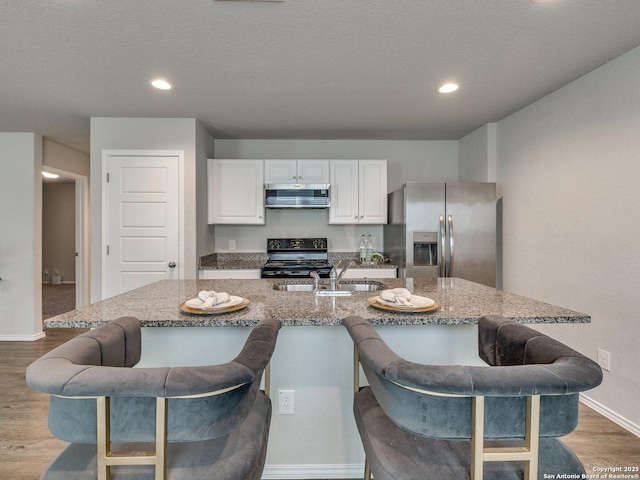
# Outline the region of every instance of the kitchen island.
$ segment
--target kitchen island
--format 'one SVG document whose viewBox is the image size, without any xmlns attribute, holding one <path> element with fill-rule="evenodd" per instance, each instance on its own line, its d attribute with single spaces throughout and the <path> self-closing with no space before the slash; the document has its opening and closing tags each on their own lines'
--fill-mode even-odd
<svg viewBox="0 0 640 480">
<path fill-rule="evenodd" d="M 310 283 L 307 279 L 292 280 L 257 279 L 253 280 L 166 280 L 157 282 L 46 320 L 45 328 L 79 328 L 96 327 L 120 316 L 129 315 L 139 318 L 143 327 L 197 327 L 252 326 L 264 318 L 276 318 L 281 320 L 283 326 L 340 326 L 341 319 L 349 315 L 361 315 L 374 325 L 441 325 L 474 324 L 480 316 L 487 314 L 499 314 L 523 323 L 589 323 L 590 316 L 457 278 L 422 279 L 400 278 L 396 279 L 369 279 L 370 282 L 380 282 L 387 288 L 405 287 L 414 294 L 432 298 L 440 305 L 436 311 L 421 314 L 380 310 L 372 307 L 365 300 L 376 292 L 355 292 L 351 297 L 316 297 L 312 292 L 291 292 L 274 290 L 273 285 L 283 283 Z M 182 312 L 177 307 L 187 300 L 196 297 L 200 290 L 213 290 L 243 297 L 251 302 L 246 309 L 219 315 L 195 315 Z M 357 281 L 345 281 L 342 283 L 357 283 Z"/>
<path fill-rule="evenodd" d="M 376 326 L 382 337 L 397 353 L 412 361 L 437 364 L 482 364 L 477 355 L 477 319 L 484 314 L 499 314 L 524 323 L 589 324 L 590 316 L 456 278 L 441 279 L 368 279 L 390 288 L 405 287 L 415 294 L 432 298 L 440 307 L 429 313 L 394 312 L 372 307 L 366 300 L 376 292 L 357 292 L 349 297 L 317 297 L 311 292 L 293 292 L 274 290 L 274 284 L 300 282 L 296 280 L 188 280 L 160 281 L 44 321 L 46 327 L 77 328 L 95 327 L 123 315 L 131 315 L 140 319 L 144 328 L 141 366 L 213 364 L 230 360 L 238 353 L 253 326 L 262 318 L 279 318 L 283 324 L 271 364 L 271 394 L 274 407 L 264 479 L 335 478 L 362 478 L 364 455 L 352 413 L 352 385 L 353 347 L 349 335 L 340 325 L 343 318 L 349 315 L 360 315 Z M 242 310 L 218 315 L 193 315 L 182 312 L 177 306 L 194 297 L 201 290 L 223 291 L 248 299 L 250 304 Z M 278 390 L 294 390 L 294 415 L 278 414 Z"/>
</svg>

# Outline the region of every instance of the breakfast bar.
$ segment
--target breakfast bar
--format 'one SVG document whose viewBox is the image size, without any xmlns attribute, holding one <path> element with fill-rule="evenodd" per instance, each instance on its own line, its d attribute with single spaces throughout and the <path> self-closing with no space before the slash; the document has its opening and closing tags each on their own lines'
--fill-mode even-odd
<svg viewBox="0 0 640 480">
<path fill-rule="evenodd" d="M 477 320 L 481 315 L 498 314 L 523 323 L 590 323 L 590 316 L 457 278 L 421 279 L 392 279 L 384 278 L 341 282 L 366 291 L 355 291 L 350 296 L 316 296 L 311 289 L 311 280 L 285 280 L 267 279 L 245 280 L 164 280 L 118 295 L 45 321 L 46 328 L 89 328 L 98 326 L 118 317 L 128 315 L 139 318 L 142 325 L 142 358 L 139 366 L 171 366 L 212 364 L 230 360 L 240 349 L 252 327 L 263 318 L 277 318 L 283 324 L 271 362 L 271 395 L 274 407 L 264 478 L 361 478 L 364 455 L 351 410 L 353 394 L 352 377 L 353 343 L 340 322 L 349 315 L 360 315 L 377 328 L 382 338 L 400 355 L 417 363 L 482 365 L 477 355 Z M 185 313 L 180 306 L 203 290 L 229 293 L 247 300 L 241 309 L 210 314 Z M 438 307 L 428 312 L 397 311 L 371 301 L 381 292 L 375 289 L 407 288 L 413 294 L 433 299 Z M 278 394 L 280 390 L 294 391 L 294 414 L 279 414 Z M 289 291 L 282 285 L 303 284 L 304 291 Z"/>
<path fill-rule="evenodd" d="M 587 315 L 457 278 L 402 278 L 386 279 L 346 280 L 342 283 L 378 284 L 383 288 L 406 288 L 415 294 L 433 299 L 439 305 L 438 309 L 426 314 L 388 311 L 371 307 L 366 300 L 377 292 L 355 292 L 349 297 L 318 297 L 307 291 L 281 291 L 273 287 L 283 284 L 311 284 L 310 280 L 276 280 L 270 279 L 242 280 L 163 280 L 92 304 L 45 321 L 46 328 L 83 328 L 99 326 L 119 316 L 131 315 L 140 319 L 143 327 L 233 327 L 252 326 L 264 318 L 276 318 L 281 320 L 283 326 L 337 326 L 346 315 L 360 315 L 374 325 L 455 325 L 476 323 L 478 317 L 487 314 L 498 314 L 523 323 L 589 323 L 591 318 Z M 246 298 L 249 302 L 246 308 L 219 315 L 196 315 L 185 313 L 178 308 L 182 303 L 197 296 L 200 290 L 215 290 Z"/>
</svg>

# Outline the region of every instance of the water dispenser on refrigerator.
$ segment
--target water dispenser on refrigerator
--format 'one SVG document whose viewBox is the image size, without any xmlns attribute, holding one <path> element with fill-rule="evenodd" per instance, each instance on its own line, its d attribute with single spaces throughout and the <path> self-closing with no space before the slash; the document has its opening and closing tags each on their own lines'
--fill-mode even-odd
<svg viewBox="0 0 640 480">
<path fill-rule="evenodd" d="M 413 232 L 413 266 L 438 266 L 438 236 L 437 232 Z"/>
</svg>

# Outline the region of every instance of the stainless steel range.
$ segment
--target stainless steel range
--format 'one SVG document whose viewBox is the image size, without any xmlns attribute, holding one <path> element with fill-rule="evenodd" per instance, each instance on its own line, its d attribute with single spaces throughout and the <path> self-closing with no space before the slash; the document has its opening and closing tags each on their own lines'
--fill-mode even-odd
<svg viewBox="0 0 640 480">
<path fill-rule="evenodd" d="M 293 238 L 289 239 L 267 239 L 267 261 L 261 270 L 261 278 L 310 278 L 310 273 L 314 271 L 324 278 L 328 278 L 332 267 L 328 260 L 327 238 Z"/>
</svg>

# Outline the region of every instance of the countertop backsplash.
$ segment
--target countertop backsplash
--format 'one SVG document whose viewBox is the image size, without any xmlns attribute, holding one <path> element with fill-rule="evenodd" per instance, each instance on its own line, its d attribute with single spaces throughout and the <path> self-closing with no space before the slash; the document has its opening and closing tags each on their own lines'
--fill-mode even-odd
<svg viewBox="0 0 640 480">
<path fill-rule="evenodd" d="M 225 253 L 219 252 L 200 257 L 199 265 L 199 269 L 203 270 L 212 269 L 260 269 L 267 260 L 267 256 L 266 252 L 245 253 Z M 355 262 L 352 268 L 397 268 L 397 266 L 387 263 L 381 263 L 366 265 L 359 262 L 359 253 L 355 252 L 329 252 L 329 262 L 334 265 L 342 260 L 346 260 Z"/>
</svg>

